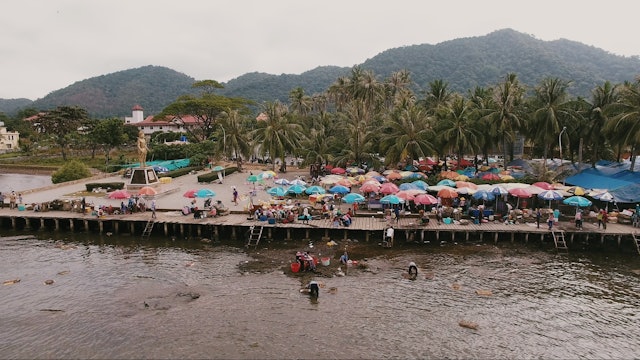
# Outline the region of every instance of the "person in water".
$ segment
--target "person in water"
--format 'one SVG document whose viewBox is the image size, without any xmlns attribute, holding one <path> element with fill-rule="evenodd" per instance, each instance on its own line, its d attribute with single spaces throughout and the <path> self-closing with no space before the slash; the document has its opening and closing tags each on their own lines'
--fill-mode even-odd
<svg viewBox="0 0 640 360">
<path fill-rule="evenodd" d="M 409 265 L 408 270 L 409 278 L 412 279 L 416 279 L 418 275 L 418 269 L 415 263 L 416 262 L 410 262 Z"/>
<path fill-rule="evenodd" d="M 307 286 L 308 291 L 309 289 L 309 295 L 313 297 L 318 297 L 319 293 L 319 286 L 317 281 L 313 280 L 312 281 L 311 280 Z"/>
</svg>

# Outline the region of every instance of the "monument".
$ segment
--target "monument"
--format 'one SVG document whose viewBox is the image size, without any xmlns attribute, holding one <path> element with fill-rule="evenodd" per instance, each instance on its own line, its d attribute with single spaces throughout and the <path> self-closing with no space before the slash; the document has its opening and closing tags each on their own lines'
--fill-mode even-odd
<svg viewBox="0 0 640 360">
<path fill-rule="evenodd" d="M 146 186 L 157 187 L 160 183 L 158 177 L 153 168 L 146 165 L 146 158 L 148 150 L 147 142 L 143 131 L 140 130 L 137 141 L 137 147 L 139 163 L 138 167 L 133 168 L 127 189 L 132 190 L 136 190 Z"/>
</svg>

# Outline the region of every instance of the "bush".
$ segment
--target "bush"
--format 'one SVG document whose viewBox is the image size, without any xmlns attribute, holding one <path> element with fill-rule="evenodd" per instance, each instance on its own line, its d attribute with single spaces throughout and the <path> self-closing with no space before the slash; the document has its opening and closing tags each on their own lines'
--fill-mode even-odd
<svg viewBox="0 0 640 360">
<path fill-rule="evenodd" d="M 218 175 L 219 171 L 211 171 L 211 172 L 204 174 L 198 176 L 197 179 L 199 183 L 210 183 L 218 180 Z M 233 166 L 235 167 L 231 167 L 225 168 L 224 172 L 225 176 L 227 176 L 237 171 L 237 167 Z"/>
<path fill-rule="evenodd" d="M 158 176 L 163 177 L 168 177 L 175 178 L 188 174 L 192 171 L 197 171 L 202 170 L 202 166 L 187 166 L 189 167 L 180 168 L 166 173 Z"/>
<path fill-rule="evenodd" d="M 104 183 L 88 183 L 85 185 L 88 192 L 92 192 L 95 189 L 108 189 L 119 190 L 124 188 L 124 182 L 117 182 L 113 183 L 108 182 Z"/>
<path fill-rule="evenodd" d="M 52 175 L 52 183 L 56 184 L 59 183 L 81 179 L 86 178 L 91 176 L 91 173 L 88 167 L 82 163 L 76 160 L 72 160 L 67 163 L 55 172 Z"/>
</svg>

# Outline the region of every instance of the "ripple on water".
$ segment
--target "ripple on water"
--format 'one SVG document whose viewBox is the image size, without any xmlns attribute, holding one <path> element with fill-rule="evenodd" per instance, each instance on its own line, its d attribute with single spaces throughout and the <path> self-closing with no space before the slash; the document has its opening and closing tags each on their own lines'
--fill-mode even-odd
<svg viewBox="0 0 640 360">
<path fill-rule="evenodd" d="M 56 242 L 40 240 L 8 241 L 0 244 L 0 273 L 9 278 L 21 278 L 19 284 L 0 287 L 0 306 L 3 310 L 1 341 L 5 357 L 46 357 L 129 358 L 143 357 L 162 358 L 297 358 L 320 357 L 349 358 L 515 358 L 638 357 L 639 340 L 635 335 L 640 287 L 638 277 L 620 260 L 589 255 L 562 257 L 527 249 L 500 249 L 492 246 L 441 248 L 368 261 L 371 272 L 348 271 L 345 277 L 319 279 L 325 284 L 317 301 L 299 293 L 300 281 L 280 273 L 240 274 L 237 265 L 249 258 L 239 249 L 213 246 L 195 247 L 176 245 L 141 246 L 125 239 L 116 239 L 115 243 L 67 242 L 73 247 L 57 248 Z M 419 265 L 421 273 L 415 282 L 402 277 L 410 260 Z M 479 324 L 477 331 L 459 326 L 461 319 Z M 477 290 L 491 290 L 491 296 L 479 296 Z M 56 280 L 53 285 L 43 285 L 45 279 Z M 338 289 L 334 295 L 327 292 L 330 286 Z"/>
</svg>

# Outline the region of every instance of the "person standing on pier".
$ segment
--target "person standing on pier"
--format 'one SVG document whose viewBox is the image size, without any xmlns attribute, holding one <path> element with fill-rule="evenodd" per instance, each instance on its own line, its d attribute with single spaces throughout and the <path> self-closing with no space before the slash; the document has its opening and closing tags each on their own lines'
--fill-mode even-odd
<svg viewBox="0 0 640 360">
<path fill-rule="evenodd" d="M 541 212 L 539 208 L 536 208 L 536 212 L 535 217 L 536 215 L 536 220 L 537 228 L 540 228 L 541 216 L 542 216 Z"/>
<path fill-rule="evenodd" d="M 555 218 L 553 212 L 550 212 L 549 215 L 547 222 L 548 222 L 548 229 L 551 230 L 553 226 Z"/>
<path fill-rule="evenodd" d="M 4 208 L 5 195 L 0 192 L 0 208 Z"/>
<path fill-rule="evenodd" d="M 156 219 L 156 200 L 154 199 L 152 199 L 151 203 L 152 219 Z"/>
</svg>

